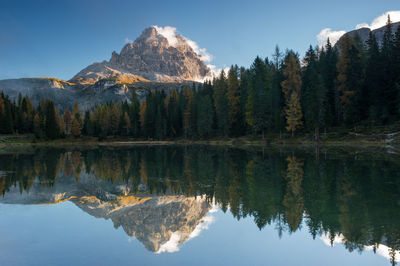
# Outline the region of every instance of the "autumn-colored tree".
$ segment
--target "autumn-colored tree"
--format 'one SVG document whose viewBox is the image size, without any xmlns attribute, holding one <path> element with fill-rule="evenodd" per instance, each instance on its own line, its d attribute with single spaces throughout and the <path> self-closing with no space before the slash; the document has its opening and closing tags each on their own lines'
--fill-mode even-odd
<svg viewBox="0 0 400 266">
<path fill-rule="evenodd" d="M 123 118 L 123 128 L 125 132 L 126 135 L 129 135 L 130 131 L 132 127 L 131 125 L 131 121 L 129 116 L 127 112 L 125 112 Z"/>
<path fill-rule="evenodd" d="M 144 134 L 145 130 L 145 124 L 146 120 L 145 118 L 147 106 L 146 100 L 145 100 L 141 103 L 139 115 L 140 119 L 140 127 L 142 131 L 142 134 Z"/>
<path fill-rule="evenodd" d="M 286 104 L 285 111 L 287 124 L 286 129 L 290 132 L 291 132 L 292 137 L 294 136 L 294 132 L 302 126 L 303 124 L 302 118 L 303 118 L 300 101 L 298 96 L 296 92 L 292 92 L 291 96 L 288 103 Z"/>
<path fill-rule="evenodd" d="M 72 125 L 71 132 L 74 137 L 79 137 L 81 134 L 81 126 L 77 118 L 75 116 L 73 119 Z"/>
<path fill-rule="evenodd" d="M 65 128 L 61 130 L 64 130 L 65 135 L 67 135 L 67 136 L 71 134 L 72 123 L 72 119 L 73 120 L 70 112 L 68 108 L 64 111 L 63 118 Z"/>
<path fill-rule="evenodd" d="M 301 80 L 301 70 L 298 55 L 291 51 L 289 51 L 285 58 L 283 73 L 285 78 L 281 84 L 282 88 L 285 98 L 285 109 L 286 120 L 287 124 L 286 129 L 291 132 L 293 137 L 295 131 L 302 126 L 302 113 L 300 101 L 302 81 Z"/>
<path fill-rule="evenodd" d="M 296 92 L 299 97 L 301 94 L 301 88 L 302 84 L 301 75 L 301 71 L 300 62 L 297 54 L 292 51 L 289 51 L 285 58 L 284 63 L 283 73 L 284 77 L 284 81 L 281 82 L 282 90 L 284 94 L 285 98 L 285 102 L 288 102 L 291 96 L 292 92 Z"/>
<path fill-rule="evenodd" d="M 302 186 L 302 182 L 304 173 L 303 168 L 303 162 L 294 156 L 289 156 L 287 159 L 287 171 L 285 177 L 287 182 L 286 189 L 286 193 L 283 200 L 283 205 L 286 209 L 285 214 L 288 225 L 291 232 L 296 231 L 299 227 L 301 223 L 303 215 L 304 205 L 303 193 Z"/>
</svg>

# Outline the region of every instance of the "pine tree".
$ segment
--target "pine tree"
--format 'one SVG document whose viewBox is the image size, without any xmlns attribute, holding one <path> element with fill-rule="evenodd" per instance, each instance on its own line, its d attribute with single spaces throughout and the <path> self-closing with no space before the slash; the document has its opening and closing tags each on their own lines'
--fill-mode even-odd
<svg viewBox="0 0 400 266">
<path fill-rule="evenodd" d="M 55 139 L 59 137 L 59 131 L 56 113 L 56 110 L 53 102 L 49 100 L 47 100 L 45 107 L 46 112 L 45 121 L 45 133 L 47 138 L 50 139 Z"/>
<path fill-rule="evenodd" d="M 361 61 L 361 56 L 359 51 L 355 45 L 353 40 L 349 35 L 345 35 L 340 43 L 340 49 L 341 53 L 337 64 L 338 74 L 337 80 L 340 104 L 343 121 L 348 125 L 354 124 L 355 122 L 360 120 L 360 112 L 359 99 L 361 91 L 363 76 L 363 67 Z"/>
<path fill-rule="evenodd" d="M 238 66 L 235 65 L 230 68 L 228 72 L 227 83 L 227 96 L 229 103 L 229 120 L 231 135 L 237 136 L 240 130 L 240 116 L 239 114 L 241 110 L 240 101 L 240 92 L 238 76 Z"/>
<path fill-rule="evenodd" d="M 314 129 L 315 135 L 315 139 L 319 141 L 319 129 L 325 125 L 326 98 L 326 94 L 325 88 L 322 77 L 319 72 L 318 65 L 318 60 L 316 50 L 315 52 L 311 45 L 303 61 L 304 67 L 302 82 L 302 108 L 304 112 L 304 118 L 307 129 Z"/>
<path fill-rule="evenodd" d="M 168 124 L 167 135 L 170 137 L 175 138 L 181 135 L 182 122 L 182 118 L 181 111 L 179 105 L 179 97 L 178 93 L 176 89 L 173 89 L 171 93 L 167 96 L 165 104 L 166 105 L 167 119 L 167 126 Z"/>
<path fill-rule="evenodd" d="M 130 130 L 133 136 L 138 137 L 140 133 L 140 124 L 139 117 L 140 107 L 140 103 L 137 97 L 137 95 L 135 91 L 133 91 L 131 97 L 131 101 L 129 107 L 129 112 L 128 114 L 131 120 L 131 130 Z"/>
<path fill-rule="evenodd" d="M 395 87 L 395 81 L 398 77 L 395 76 L 395 71 L 396 67 L 394 63 L 393 51 L 395 50 L 395 46 L 393 31 L 393 27 L 389 14 L 388 19 L 383 38 L 382 47 L 381 51 L 382 61 L 381 84 L 381 88 L 383 96 L 381 104 L 383 105 L 383 110 L 381 116 L 383 121 L 387 121 L 393 116 L 397 115 L 397 105 L 398 93 Z"/>
<path fill-rule="evenodd" d="M 224 71 L 221 71 L 219 78 L 215 79 L 213 84 L 214 86 L 213 96 L 216 113 L 217 128 L 217 132 L 219 136 L 224 136 L 224 137 L 228 136 L 229 130 L 229 105 L 227 97 L 227 80 Z"/>
<path fill-rule="evenodd" d="M 338 55 L 336 49 L 332 47 L 329 37 L 325 48 L 321 53 L 320 58 L 320 70 L 326 90 L 326 124 L 330 126 L 337 125 L 338 119 L 338 110 L 339 96 L 335 85 L 338 73 L 337 68 Z"/>
<path fill-rule="evenodd" d="M 381 87 L 381 77 L 382 65 L 380 52 L 378 43 L 377 43 L 375 35 L 370 32 L 369 39 L 367 42 L 368 48 L 368 58 L 366 68 L 366 78 L 362 90 L 360 104 L 361 102 L 361 112 L 362 118 L 369 118 L 375 121 L 379 120 L 380 113 L 382 112 L 383 106 L 381 105 L 383 97 Z"/>
<path fill-rule="evenodd" d="M 200 138 L 204 138 L 208 139 L 211 135 L 212 133 L 213 111 L 212 103 L 211 99 L 209 95 L 205 95 L 200 98 L 200 102 L 198 106 L 197 105 L 198 111 L 198 119 L 197 130 L 200 137 Z"/>
<path fill-rule="evenodd" d="M 90 116 L 90 112 L 88 111 L 86 111 L 84 116 L 84 120 L 83 124 L 82 133 L 85 135 L 92 136 L 94 133 L 94 129 L 92 121 Z"/>
<path fill-rule="evenodd" d="M 193 90 L 189 89 L 190 88 L 185 87 L 182 92 L 183 100 L 184 98 L 183 113 L 183 134 L 184 138 L 189 138 L 193 137 L 194 134 L 193 129 L 194 124 L 193 126 L 194 100 L 194 95 Z"/>
</svg>

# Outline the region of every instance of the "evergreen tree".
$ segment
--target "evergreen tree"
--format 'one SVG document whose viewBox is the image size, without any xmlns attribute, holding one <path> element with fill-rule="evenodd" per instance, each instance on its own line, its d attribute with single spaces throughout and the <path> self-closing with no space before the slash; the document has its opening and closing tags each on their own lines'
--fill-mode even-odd
<svg viewBox="0 0 400 266">
<path fill-rule="evenodd" d="M 45 118 L 45 134 L 48 139 L 55 139 L 59 137 L 59 130 L 56 113 L 57 111 L 55 107 L 53 102 L 49 100 L 47 100 L 45 106 L 46 113 Z"/>
<path fill-rule="evenodd" d="M 197 130 L 200 138 L 207 139 L 211 136 L 212 132 L 213 114 L 213 110 L 212 103 L 211 99 L 209 95 L 203 95 L 205 96 L 201 96 L 199 105 L 197 106 L 198 110 L 198 117 Z"/>
<path fill-rule="evenodd" d="M 230 68 L 228 72 L 227 83 L 227 96 L 229 103 L 229 120 L 231 135 L 237 136 L 240 131 L 241 124 L 240 117 L 241 106 L 240 105 L 240 90 L 238 76 L 238 66 L 235 65 Z"/>
<path fill-rule="evenodd" d="M 173 89 L 171 93 L 167 96 L 165 106 L 166 104 L 167 119 L 167 123 L 168 127 L 167 131 L 168 136 L 174 138 L 181 136 L 182 120 L 181 110 L 179 104 L 179 97 L 178 93 L 176 89 Z"/>
<path fill-rule="evenodd" d="M 214 80 L 213 84 L 214 86 L 213 96 L 216 113 L 217 129 L 217 134 L 220 136 L 228 136 L 229 130 L 229 105 L 227 97 L 227 80 L 224 71 L 221 72 L 218 78 Z"/>
<path fill-rule="evenodd" d="M 138 137 L 140 132 L 140 124 L 139 117 L 140 107 L 140 103 L 137 97 L 137 95 L 135 91 L 133 91 L 131 97 L 131 101 L 129 107 L 129 112 L 128 114 L 131 120 L 131 130 L 130 130 L 133 136 Z"/>
<path fill-rule="evenodd" d="M 252 121 L 252 126 L 255 133 L 261 132 L 264 140 L 264 134 L 266 130 L 270 127 L 271 123 L 271 107 L 268 96 L 270 92 L 271 86 L 271 74 L 268 59 L 265 63 L 258 56 L 253 63 L 251 68 L 252 72 L 252 82 L 249 95 L 248 114 L 253 117 L 249 120 Z"/>
<path fill-rule="evenodd" d="M 333 48 L 328 37 L 327 43 L 324 49 L 320 52 L 319 70 L 320 74 L 321 74 L 326 92 L 326 116 L 325 120 L 327 126 L 333 126 L 337 125 L 338 121 L 339 114 L 338 113 L 339 95 L 335 85 L 338 73 L 337 72 L 337 64 L 338 58 L 337 49 Z"/>
<path fill-rule="evenodd" d="M 382 104 L 383 98 L 381 87 L 381 75 L 382 67 L 381 62 L 382 58 L 381 57 L 378 43 L 377 43 L 375 35 L 370 32 L 368 43 L 368 58 L 366 68 L 366 77 L 365 82 L 362 88 L 361 98 L 360 102 L 361 106 L 361 112 L 362 118 L 369 118 L 374 121 L 378 121 L 383 108 Z"/>
<path fill-rule="evenodd" d="M 311 45 L 303 61 L 304 67 L 302 82 L 302 108 L 304 112 L 304 118 L 307 129 L 313 129 L 315 133 L 315 139 L 319 141 L 319 129 L 325 125 L 325 121 L 326 115 L 325 116 L 326 100 L 326 93 L 322 78 L 322 77 L 318 71 L 318 60 L 316 50 L 315 52 Z"/>
<path fill-rule="evenodd" d="M 355 122 L 360 120 L 359 100 L 361 91 L 363 75 L 363 67 L 361 63 L 361 56 L 359 51 L 355 45 L 353 40 L 349 35 L 345 35 L 340 43 L 340 51 L 341 51 L 337 65 L 338 73 L 337 81 L 342 117 L 344 122 L 348 125 L 354 124 Z"/>
<path fill-rule="evenodd" d="M 86 111 L 84 116 L 84 120 L 82 130 L 83 135 L 85 135 L 92 136 L 94 133 L 94 128 L 93 123 L 90 116 L 90 112 L 88 111 Z"/>
</svg>

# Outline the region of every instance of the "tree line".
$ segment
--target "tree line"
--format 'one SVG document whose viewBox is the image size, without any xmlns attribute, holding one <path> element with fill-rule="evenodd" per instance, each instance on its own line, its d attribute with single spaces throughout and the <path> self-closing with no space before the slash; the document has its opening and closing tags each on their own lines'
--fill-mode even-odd
<svg viewBox="0 0 400 266">
<path fill-rule="evenodd" d="M 232 66 L 227 73 L 223 71 L 214 79 L 179 90 L 174 89 L 170 92 L 162 91 L 148 91 L 146 99 L 140 102 L 133 91 L 130 101 L 98 105 L 91 110 L 81 113 L 76 103 L 71 113 L 67 108 L 62 115 L 56 110 L 53 101 L 43 99 L 36 109 L 28 97 L 19 96 L 17 101 L 13 102 L 4 95 L 0 94 L 0 133 L 34 133 L 37 137 L 51 139 L 62 137 L 87 135 L 103 138 L 107 136 L 125 136 L 147 139 L 206 139 L 218 137 L 236 137 L 259 133 L 264 138 L 265 134 L 287 131 L 293 136 L 297 131 L 314 132 L 314 136 L 318 140 L 320 130 L 336 127 L 351 127 L 362 123 L 370 125 L 385 125 L 398 121 L 400 114 L 400 26 L 395 32 L 389 17 L 382 41 L 379 44 L 376 38 L 371 32 L 367 43 L 363 43 L 359 36 L 352 37 L 345 35 L 336 46 L 332 46 L 328 38 L 327 44 L 322 48 L 310 46 L 302 60 L 296 52 L 288 49 L 284 54 L 277 47 L 271 59 L 257 57 L 249 68 Z"/>
</svg>

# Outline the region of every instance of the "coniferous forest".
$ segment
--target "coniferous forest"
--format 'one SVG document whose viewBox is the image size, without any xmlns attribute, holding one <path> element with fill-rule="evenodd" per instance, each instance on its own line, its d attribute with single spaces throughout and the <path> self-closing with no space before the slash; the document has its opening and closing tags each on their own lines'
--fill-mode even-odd
<svg viewBox="0 0 400 266">
<path fill-rule="evenodd" d="M 361 38 L 345 35 L 335 47 L 329 42 L 322 48 L 310 46 L 303 59 L 292 49 L 283 53 L 277 46 L 272 58 L 263 59 L 257 56 L 249 69 L 233 65 L 226 74 L 223 70 L 215 79 L 178 90 L 166 91 L 148 91 L 146 99 L 140 102 L 134 92 L 129 102 L 107 103 L 82 113 L 76 102 L 72 110 L 57 110 L 53 101 L 43 99 L 36 108 L 29 98 L 20 95 L 16 101 L 12 101 L 5 94 L 0 94 L 0 134 L 17 134 L 33 133 L 39 139 L 54 139 L 66 137 L 92 136 L 102 138 L 109 136 L 123 136 L 135 138 L 160 140 L 181 138 L 188 139 L 207 139 L 223 137 L 237 137 L 251 135 L 260 135 L 263 139 L 267 133 L 275 133 L 286 132 L 292 136 L 299 132 L 312 133 L 317 140 L 321 131 L 333 130 L 338 127 L 349 128 L 362 124 L 373 126 L 378 126 L 396 123 L 400 117 L 400 26 L 395 32 L 389 19 L 382 43 L 378 42 L 372 33 L 366 43 L 362 43 Z"/>
</svg>

